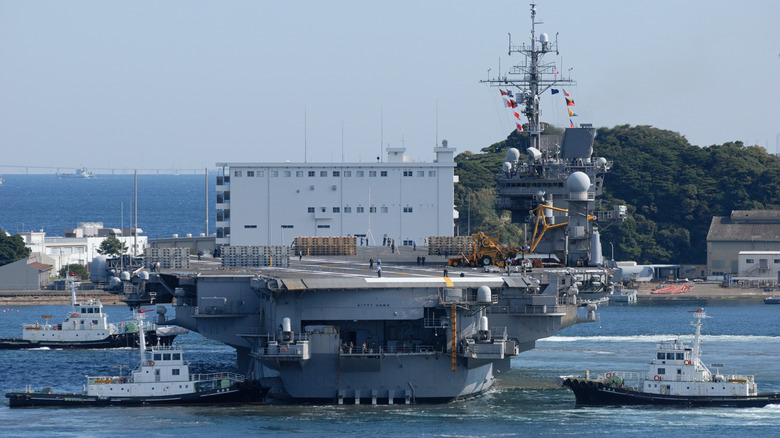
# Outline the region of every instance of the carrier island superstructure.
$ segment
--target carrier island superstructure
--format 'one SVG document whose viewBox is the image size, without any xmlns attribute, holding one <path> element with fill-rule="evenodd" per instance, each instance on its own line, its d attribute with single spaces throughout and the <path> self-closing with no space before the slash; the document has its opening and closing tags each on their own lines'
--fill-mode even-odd
<svg viewBox="0 0 780 438">
<path fill-rule="evenodd" d="M 554 183 L 546 194 L 559 194 L 554 201 L 566 205 L 571 226 L 563 243 L 550 231 L 544 251 L 563 254 L 559 268 L 516 266 L 496 273 L 473 268 L 462 270 L 386 259 L 381 266 L 381 275 L 362 258 L 338 257 L 292 257 L 288 267 L 226 269 L 192 269 L 188 272 L 166 271 L 136 278 L 134 287 L 125 287 L 125 300 L 133 306 L 145 303 L 174 303 L 175 317 L 167 318 L 161 307 L 158 323 L 176 324 L 236 348 L 239 372 L 277 383 L 276 393 L 295 401 L 320 400 L 342 403 L 405 403 L 449 400 L 479 394 L 489 389 L 502 374 L 510 370 L 510 361 L 535 346 L 536 340 L 554 335 L 561 329 L 597 317 L 593 305 L 579 315 L 580 291 L 605 292 L 611 290 L 609 270 L 592 265 L 588 221 L 596 192 L 587 179 L 607 172 L 606 163 L 583 153 L 567 159 L 568 141 L 563 144 L 564 155 L 557 165 L 545 164 L 553 158 L 548 151 L 544 162 L 531 151 L 534 159 L 523 164 L 517 156 L 498 178 L 499 190 L 521 215 L 528 190 L 513 194 L 510 189 L 515 183 L 530 184 L 531 178 L 547 181 L 555 171 Z M 533 108 L 538 100 L 541 71 L 530 77 L 530 104 Z M 532 32 L 532 56 L 536 59 L 548 49 Z M 536 134 L 540 132 L 537 107 L 528 113 Z M 593 133 L 584 128 L 565 135 L 581 140 Z"/>
</svg>

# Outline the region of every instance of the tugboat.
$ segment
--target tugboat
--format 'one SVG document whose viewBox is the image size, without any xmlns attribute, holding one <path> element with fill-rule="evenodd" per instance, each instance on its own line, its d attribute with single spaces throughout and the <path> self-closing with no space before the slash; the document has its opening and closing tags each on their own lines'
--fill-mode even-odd
<svg viewBox="0 0 780 438">
<path fill-rule="evenodd" d="M 23 324 L 22 338 L 0 338 L 0 349 L 54 348 L 59 349 L 90 349 L 135 347 L 137 340 L 136 332 L 143 331 L 148 345 L 160 344 L 170 345 L 176 336 L 188 331 L 177 327 L 165 327 L 157 328 L 149 322 L 141 328 L 134 321 L 122 322 L 117 325 L 108 323 L 106 314 L 100 301 L 94 298 L 80 304 L 76 299 L 75 282 L 71 281 L 71 309 L 64 320 L 59 324 L 53 325 L 47 322 L 43 324 Z M 43 315 L 44 320 L 52 319 L 50 315 Z"/>
<path fill-rule="evenodd" d="M 700 358 L 700 343 L 701 321 L 707 317 L 703 309 L 692 312 L 695 319 L 695 338 L 692 346 L 676 340 L 663 342 L 658 345 L 655 358 L 651 363 L 649 373 L 623 372 L 609 372 L 598 375 L 596 379 L 591 379 L 587 371 L 585 377 L 571 376 L 563 376 L 559 378 L 559 384 L 574 391 L 577 405 L 664 405 L 694 407 L 762 407 L 767 405 L 780 403 L 780 393 L 759 393 L 753 375 L 723 375 L 718 371 L 724 364 L 712 364 L 717 369 L 713 374 Z"/>
<path fill-rule="evenodd" d="M 20 407 L 61 406 L 73 407 L 135 405 L 175 405 L 249 403 L 256 404 L 264 402 L 268 389 L 261 386 L 258 381 L 245 379 L 242 375 L 233 373 L 191 374 L 188 363 L 183 360 L 183 350 L 177 346 L 153 346 L 147 350 L 144 330 L 138 330 L 140 363 L 128 376 L 86 376 L 87 382 L 83 393 L 55 393 L 49 387 L 39 391 L 32 391 L 29 386 L 25 391 L 6 393 L 11 408 Z M 143 311 L 139 310 L 136 315 L 139 325 L 143 324 Z"/>
</svg>

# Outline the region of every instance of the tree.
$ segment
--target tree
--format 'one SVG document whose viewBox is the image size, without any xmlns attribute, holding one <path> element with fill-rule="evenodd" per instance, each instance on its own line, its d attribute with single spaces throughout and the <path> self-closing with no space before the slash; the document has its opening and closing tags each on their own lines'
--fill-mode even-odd
<svg viewBox="0 0 780 438">
<path fill-rule="evenodd" d="M 24 242 L 21 236 L 17 234 L 12 236 L 7 235 L 6 232 L 0 229 L 0 266 L 8 264 L 29 257 L 31 251 L 30 248 L 26 247 Z"/>
<path fill-rule="evenodd" d="M 59 272 L 59 277 L 65 277 L 69 274 L 72 276 L 87 276 L 89 273 L 84 265 L 78 264 L 71 264 L 62 267 Z"/>
<path fill-rule="evenodd" d="M 117 256 L 123 254 L 127 251 L 127 247 L 115 236 L 109 236 L 101 242 L 100 246 L 97 250 L 98 253 L 102 255 Z"/>
</svg>

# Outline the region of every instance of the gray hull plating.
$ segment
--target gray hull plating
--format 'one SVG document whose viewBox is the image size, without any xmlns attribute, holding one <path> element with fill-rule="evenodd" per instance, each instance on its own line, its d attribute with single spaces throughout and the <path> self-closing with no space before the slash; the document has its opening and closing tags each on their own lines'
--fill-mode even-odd
<svg viewBox="0 0 780 438">
<path fill-rule="evenodd" d="M 381 403 L 400 403 L 406 401 L 444 401 L 479 394 L 489 389 L 494 383 L 494 363 L 484 361 L 469 368 L 465 360 L 458 364 L 455 371 L 451 371 L 451 358 L 443 354 L 427 353 L 412 355 L 356 355 L 349 357 L 329 355 L 315 355 L 302 366 L 292 363 L 283 364 L 279 371 L 286 391 L 293 399 L 309 399 L 338 400 L 349 403 L 372 400 Z"/>
</svg>

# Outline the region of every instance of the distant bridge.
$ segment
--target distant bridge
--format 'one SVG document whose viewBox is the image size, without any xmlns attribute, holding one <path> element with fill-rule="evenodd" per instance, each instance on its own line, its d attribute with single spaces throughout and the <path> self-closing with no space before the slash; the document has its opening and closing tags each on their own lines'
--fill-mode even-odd
<svg viewBox="0 0 780 438">
<path fill-rule="evenodd" d="M 191 169 L 180 169 L 176 168 L 154 169 L 145 168 L 141 169 L 123 168 L 86 168 L 86 170 L 95 174 L 112 175 L 117 175 L 132 174 L 137 171 L 138 174 L 203 174 L 206 168 Z M 63 166 L 58 167 L 50 166 L 26 165 L 12 165 L 0 164 L 0 174 L 38 174 L 75 173 L 81 167 Z M 213 168 L 208 170 L 209 173 L 216 173 L 221 169 Z"/>
</svg>

